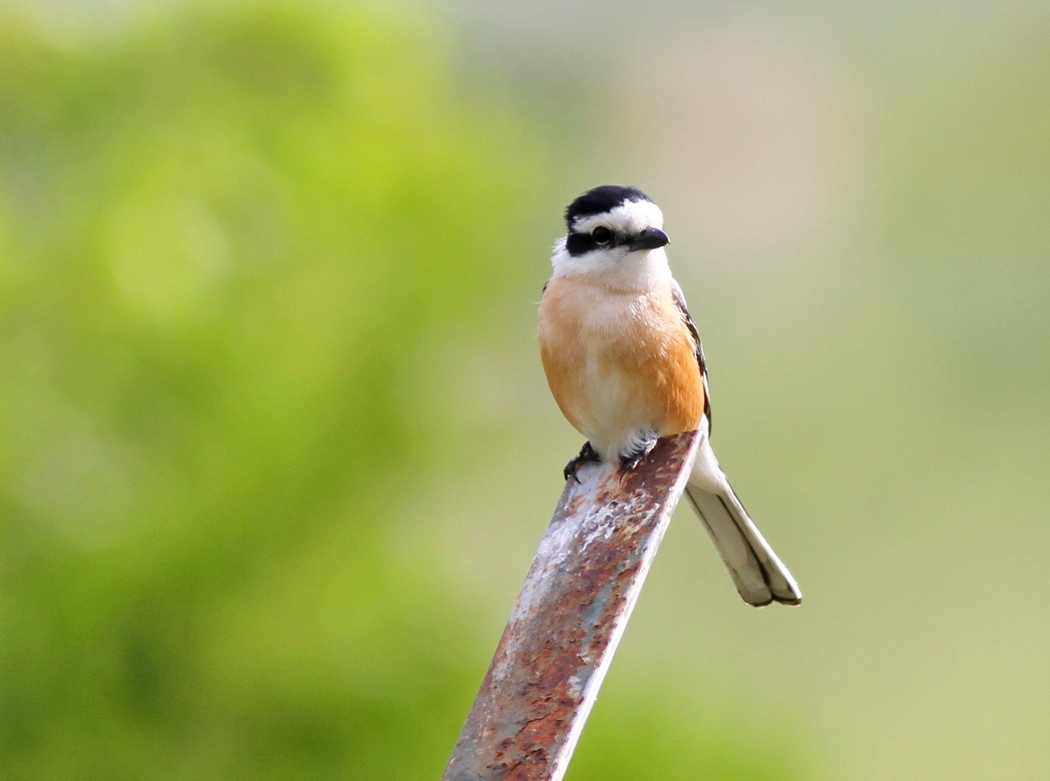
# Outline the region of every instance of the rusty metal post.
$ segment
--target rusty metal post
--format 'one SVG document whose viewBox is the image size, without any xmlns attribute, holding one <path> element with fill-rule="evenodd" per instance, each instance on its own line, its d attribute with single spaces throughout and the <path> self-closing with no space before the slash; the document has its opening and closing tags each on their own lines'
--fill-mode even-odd
<svg viewBox="0 0 1050 781">
<path fill-rule="evenodd" d="M 612 465 L 588 465 L 580 470 L 581 484 L 568 481 L 445 772 L 443 781 L 559 781 L 563 776 L 674 509 L 683 491 L 700 440 L 694 432 L 661 439 L 652 453 L 623 481 Z"/>
</svg>

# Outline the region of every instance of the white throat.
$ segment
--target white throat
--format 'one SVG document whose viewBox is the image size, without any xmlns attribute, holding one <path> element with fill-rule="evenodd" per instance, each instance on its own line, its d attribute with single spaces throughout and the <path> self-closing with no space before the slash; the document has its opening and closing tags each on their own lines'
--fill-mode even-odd
<svg viewBox="0 0 1050 781">
<path fill-rule="evenodd" d="M 564 237 L 555 244 L 552 259 L 553 277 L 576 276 L 593 283 L 602 285 L 612 290 L 626 292 L 647 292 L 667 285 L 671 277 L 667 256 L 663 248 L 630 252 L 626 247 L 594 250 L 583 255 L 571 256 L 566 249 Z"/>
</svg>

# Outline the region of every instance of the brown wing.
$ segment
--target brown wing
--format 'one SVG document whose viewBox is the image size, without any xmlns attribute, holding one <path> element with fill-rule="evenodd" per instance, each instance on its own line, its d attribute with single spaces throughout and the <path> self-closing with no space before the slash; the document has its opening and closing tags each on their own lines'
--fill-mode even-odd
<svg viewBox="0 0 1050 781">
<path fill-rule="evenodd" d="M 673 299 L 695 343 L 695 353 L 701 373 L 704 387 L 704 414 L 707 418 L 708 424 L 708 434 L 710 435 L 712 424 L 709 387 L 707 369 L 701 341 L 694 323 L 688 311 L 683 291 L 677 281 L 672 278 L 671 285 Z"/>
</svg>

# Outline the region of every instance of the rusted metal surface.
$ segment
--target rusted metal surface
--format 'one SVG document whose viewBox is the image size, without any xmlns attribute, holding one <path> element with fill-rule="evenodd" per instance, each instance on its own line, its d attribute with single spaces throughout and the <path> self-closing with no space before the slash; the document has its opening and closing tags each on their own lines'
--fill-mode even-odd
<svg viewBox="0 0 1050 781">
<path fill-rule="evenodd" d="M 556 781 L 562 778 L 671 516 L 682 493 L 699 442 L 694 432 L 663 439 L 637 469 L 621 480 L 617 469 L 609 465 L 587 465 L 579 470 L 580 484 L 569 480 L 547 530 L 444 775 L 442 781 Z"/>
</svg>

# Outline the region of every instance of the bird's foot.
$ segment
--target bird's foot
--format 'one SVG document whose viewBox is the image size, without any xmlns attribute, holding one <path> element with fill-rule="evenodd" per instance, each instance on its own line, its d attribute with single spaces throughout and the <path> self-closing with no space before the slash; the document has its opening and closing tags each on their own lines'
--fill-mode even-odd
<svg viewBox="0 0 1050 781">
<path fill-rule="evenodd" d="M 563 470 L 563 474 L 566 481 L 571 478 L 580 483 L 577 473 L 578 469 L 586 463 L 599 462 L 601 459 L 588 440 L 583 446 L 577 456 L 570 460 Z"/>
<path fill-rule="evenodd" d="M 640 440 L 635 448 L 627 453 L 620 456 L 620 467 L 621 479 L 634 470 L 654 448 L 657 442 L 658 438 L 655 434 L 650 434 Z"/>
</svg>

